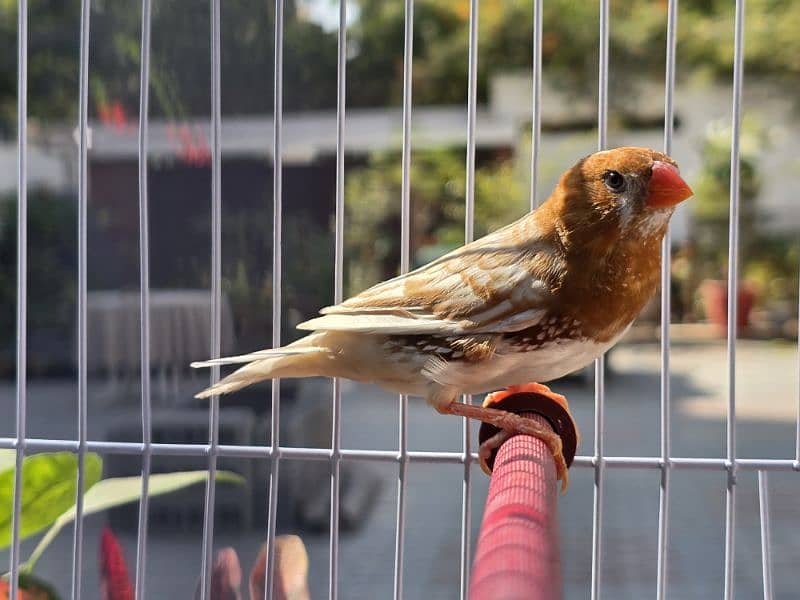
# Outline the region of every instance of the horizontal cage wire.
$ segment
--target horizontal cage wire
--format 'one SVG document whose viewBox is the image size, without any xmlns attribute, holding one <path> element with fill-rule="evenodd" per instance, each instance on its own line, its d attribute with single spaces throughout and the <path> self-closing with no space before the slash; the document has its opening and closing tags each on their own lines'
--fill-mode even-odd
<svg viewBox="0 0 800 600">
<path fill-rule="evenodd" d="M 473 430 L 465 417 L 461 437 L 462 451 L 420 451 L 409 448 L 409 409 L 407 396 L 399 396 L 398 450 L 362 450 L 342 447 L 342 388 L 339 380 L 333 381 L 331 448 L 281 446 L 280 382 L 272 382 L 270 445 L 220 444 L 220 404 L 217 396 L 208 405 L 208 443 L 162 443 L 154 441 L 150 370 L 142 367 L 140 406 L 142 442 L 91 440 L 87 432 L 87 220 L 88 200 L 90 0 L 81 1 L 78 128 L 77 434 L 76 439 L 53 439 L 27 436 L 27 369 L 28 149 L 28 2 L 20 0 L 18 14 L 17 195 L 16 436 L 0 437 L 0 448 L 16 451 L 10 551 L 10 598 L 19 598 L 22 460 L 33 452 L 70 452 L 78 454 L 77 490 L 84 485 L 86 453 L 139 456 L 142 464 L 141 496 L 137 516 L 134 585 L 137 600 L 149 597 L 145 586 L 148 561 L 148 491 L 154 457 L 194 457 L 204 461 L 209 474 L 204 497 L 199 597 L 210 600 L 215 533 L 214 522 L 218 460 L 225 458 L 256 459 L 270 463 L 266 480 L 257 482 L 265 491 L 267 563 L 263 583 L 270 599 L 276 577 L 275 556 L 280 476 L 292 460 L 327 462 L 331 467 L 328 563 L 328 598 L 339 598 L 341 471 L 342 463 L 391 463 L 397 469 L 392 584 L 394 599 L 405 597 L 409 464 L 460 465 L 463 471 L 460 514 L 459 597 L 467 598 L 472 554 L 473 468 L 479 457 L 472 447 Z M 673 457 L 670 384 L 671 240 L 668 233 L 662 244 L 660 340 L 660 400 L 657 456 L 610 456 L 604 451 L 606 394 L 604 358 L 597 359 L 594 368 L 594 432 L 592 453 L 575 457 L 574 468 L 593 471 L 591 564 L 588 584 L 593 600 L 603 597 L 604 511 L 608 470 L 659 470 L 657 540 L 656 597 L 668 598 L 668 577 L 672 476 L 675 471 L 717 472 L 726 475 L 724 533 L 724 598 L 734 598 L 738 471 L 757 471 L 764 598 L 773 595 L 768 472 L 800 472 L 800 407 L 798 411 L 794 458 L 773 459 L 742 458 L 737 454 L 736 361 L 742 105 L 745 1 L 735 1 L 734 55 L 729 194 L 730 198 L 727 297 L 727 385 L 726 444 L 725 457 Z M 222 78 L 220 0 L 210 0 L 211 211 L 211 358 L 222 353 Z M 149 197 L 148 193 L 149 103 L 152 13 L 150 0 L 141 1 L 140 88 L 138 134 L 138 198 L 141 365 L 151 365 Z M 274 0 L 273 222 L 272 295 L 272 345 L 281 346 L 283 188 L 284 1 Z M 340 0 L 338 7 L 334 256 L 334 303 L 344 300 L 344 274 L 346 90 L 348 3 Z M 404 0 L 400 221 L 401 227 L 400 269 L 403 274 L 411 269 L 412 59 L 414 55 L 414 1 Z M 479 1 L 469 0 L 467 76 L 464 241 L 474 239 L 479 28 Z M 529 206 L 538 206 L 536 191 L 541 159 L 543 0 L 534 0 Z M 610 0 L 599 0 L 597 150 L 608 149 L 609 79 Z M 673 148 L 678 0 L 669 0 L 667 8 L 663 151 L 670 155 Z M 72 546 L 71 598 L 81 599 L 84 564 L 84 495 L 77 494 Z M 219 366 L 211 370 L 211 383 L 219 379 Z"/>
</svg>

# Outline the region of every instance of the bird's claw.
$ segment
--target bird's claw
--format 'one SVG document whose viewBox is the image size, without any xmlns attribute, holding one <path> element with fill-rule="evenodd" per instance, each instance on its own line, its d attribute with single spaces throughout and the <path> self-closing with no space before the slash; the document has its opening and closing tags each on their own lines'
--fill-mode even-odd
<svg viewBox="0 0 800 600">
<path fill-rule="evenodd" d="M 557 479 L 562 481 L 562 493 L 566 491 L 568 484 L 568 471 L 562 448 L 562 442 L 560 436 L 548 425 L 535 420 L 508 411 L 484 406 L 480 407 L 453 401 L 446 409 L 451 414 L 476 419 L 497 427 L 500 431 L 481 445 L 479 452 L 479 462 L 483 471 L 491 475 L 487 461 L 493 450 L 497 449 L 508 439 L 514 435 L 521 434 L 530 435 L 543 441 L 553 456 L 555 463 Z"/>
<path fill-rule="evenodd" d="M 491 470 L 488 465 L 488 461 L 494 451 L 514 435 L 520 434 L 529 435 L 541 440 L 547 447 L 554 459 L 556 471 L 556 478 L 562 482 L 562 493 L 566 492 L 569 484 L 568 469 L 563 453 L 563 447 L 561 437 L 553 431 L 551 427 L 538 421 L 509 412 L 498 411 L 504 413 L 486 421 L 499 428 L 498 432 L 481 444 L 478 453 L 479 464 L 484 473 L 491 476 Z"/>
</svg>

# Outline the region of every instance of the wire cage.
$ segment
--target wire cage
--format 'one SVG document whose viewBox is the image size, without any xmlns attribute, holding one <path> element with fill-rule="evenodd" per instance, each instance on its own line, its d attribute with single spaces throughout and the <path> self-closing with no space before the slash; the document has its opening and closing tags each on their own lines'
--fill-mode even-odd
<svg viewBox="0 0 800 600">
<path fill-rule="evenodd" d="M 279 382 L 272 384 L 270 445 L 227 444 L 219 442 L 220 402 L 214 397 L 208 409 L 209 435 L 206 443 L 154 442 L 150 371 L 141 369 L 141 442 L 101 441 L 87 436 L 87 226 L 89 122 L 88 116 L 90 0 L 81 0 L 78 147 L 78 390 L 77 437 L 64 440 L 28 437 L 26 425 L 27 405 L 27 241 L 28 2 L 20 0 L 18 15 L 18 230 L 16 435 L 0 438 L 0 448 L 16 450 L 10 573 L 10 598 L 18 598 L 17 576 L 20 566 L 21 465 L 26 454 L 44 451 L 70 451 L 79 456 L 78 489 L 83 487 L 86 453 L 139 456 L 143 478 L 137 524 L 135 598 L 148 598 L 145 579 L 148 557 L 148 489 L 154 456 L 183 456 L 205 461 L 210 476 L 205 488 L 200 597 L 210 599 L 210 578 L 215 535 L 213 514 L 218 491 L 214 476 L 222 459 L 254 459 L 266 465 L 267 556 L 274 557 L 280 480 L 286 461 L 317 461 L 330 466 L 330 518 L 328 598 L 339 597 L 341 467 L 344 462 L 372 462 L 397 473 L 393 597 L 404 598 L 404 565 L 407 543 L 409 464 L 422 463 L 449 465 L 461 472 L 460 590 L 452 595 L 467 598 L 473 549 L 473 476 L 476 457 L 470 423 L 464 420 L 461 452 L 420 451 L 409 448 L 408 397 L 399 397 L 398 450 L 359 450 L 342 447 L 341 384 L 335 380 L 331 399 L 333 412 L 331 448 L 290 447 L 280 444 L 281 400 Z M 737 477 L 740 472 L 757 471 L 764 598 L 772 598 L 768 472 L 800 472 L 800 419 L 798 415 L 795 457 L 770 459 L 741 458 L 736 448 L 736 366 L 739 206 L 745 0 L 736 0 L 733 87 L 728 290 L 726 451 L 723 457 L 678 457 L 672 451 L 670 368 L 670 238 L 663 244 L 660 343 L 660 417 L 658 453 L 653 456 L 615 456 L 605 453 L 605 389 L 603 357 L 596 361 L 594 385 L 594 445 L 591 453 L 575 457 L 574 467 L 593 472 L 590 596 L 600 599 L 603 589 L 605 487 L 609 470 L 647 470 L 660 473 L 657 532 L 656 598 L 668 598 L 668 541 L 670 537 L 671 482 L 674 472 L 693 470 L 726 476 L 724 532 L 724 598 L 733 599 L 737 519 Z M 222 130 L 220 0 L 211 0 L 211 191 L 212 225 L 211 249 L 212 293 L 210 357 L 219 357 L 222 349 L 222 241 L 221 134 Z M 149 199 L 148 181 L 151 0 L 141 0 L 141 56 L 138 149 L 141 365 L 151 364 Z M 284 0 L 275 0 L 274 62 L 274 121 L 272 126 L 273 194 L 273 345 L 281 345 L 283 154 Z M 335 302 L 343 300 L 347 31 L 347 2 L 339 0 L 336 134 L 335 233 Z M 410 269 L 412 79 L 414 0 L 405 0 L 402 121 L 401 271 Z M 478 0 L 469 1 L 469 85 L 466 124 L 466 198 L 465 241 L 473 240 L 478 59 Z M 530 206 L 535 207 L 540 157 L 542 74 L 542 0 L 534 0 L 532 139 Z M 608 147 L 609 54 L 610 0 L 601 0 L 599 18 L 600 46 L 598 72 L 597 149 Z M 668 0 L 663 150 L 672 153 L 674 111 L 678 1 Z M 81 576 L 84 566 L 84 506 L 78 494 L 72 546 L 72 599 L 83 598 Z M 264 589 L 271 591 L 275 565 L 269 560 Z M 219 378 L 219 367 L 213 368 L 211 380 Z"/>
</svg>

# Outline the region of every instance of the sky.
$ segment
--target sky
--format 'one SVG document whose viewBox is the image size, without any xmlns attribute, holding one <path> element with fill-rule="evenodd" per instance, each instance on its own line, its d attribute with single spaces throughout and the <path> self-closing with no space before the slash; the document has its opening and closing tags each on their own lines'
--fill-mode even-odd
<svg viewBox="0 0 800 600">
<path fill-rule="evenodd" d="M 325 29 L 329 31 L 337 29 L 339 17 L 339 0 L 298 0 L 297 5 L 300 10 L 304 11 L 308 19 L 319 24 Z M 346 4 L 347 18 L 347 25 L 351 25 L 357 20 L 359 11 L 358 4 L 355 0 L 347 0 Z"/>
</svg>

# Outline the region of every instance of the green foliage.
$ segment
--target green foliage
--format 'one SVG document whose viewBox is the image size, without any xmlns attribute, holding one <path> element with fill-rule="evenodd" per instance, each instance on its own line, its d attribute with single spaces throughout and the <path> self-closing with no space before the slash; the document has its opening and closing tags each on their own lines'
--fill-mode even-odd
<svg viewBox="0 0 800 600">
<path fill-rule="evenodd" d="M 12 450 L 4 449 L 0 451 L 0 473 L 3 473 L 7 469 L 15 467 L 16 461 L 16 451 Z"/>
<path fill-rule="evenodd" d="M 28 310 L 28 327 L 43 331 L 48 331 L 54 339 L 70 340 L 73 335 L 77 254 L 76 242 L 77 236 L 76 214 L 74 200 L 55 195 L 42 188 L 28 191 L 28 224 L 27 233 L 29 242 L 27 262 Z M 0 198 L 0 331 L 8 332 L 0 346 L 0 350 L 8 354 L 13 347 L 16 323 L 17 241 L 17 200 L 15 194 Z M 31 364 L 32 369 L 40 368 L 35 364 Z"/>
<path fill-rule="evenodd" d="M 695 181 L 695 196 L 692 201 L 693 219 L 693 235 L 695 239 L 697 255 L 696 271 L 699 277 L 716 279 L 723 278 L 727 272 L 727 265 L 730 187 L 731 130 L 729 125 L 718 122 L 709 127 L 703 139 L 701 154 L 703 166 Z M 765 142 L 764 132 L 755 120 L 745 119 L 740 140 L 739 231 L 740 256 L 748 259 L 755 256 L 758 249 L 757 212 L 757 199 L 761 185 L 758 174 L 758 158 Z"/>
<path fill-rule="evenodd" d="M 800 85 L 800 38 L 797 33 L 800 28 L 800 3 L 792 0 L 749 0 L 746 5 L 745 30 L 745 70 L 749 77 L 768 78 L 783 86 L 788 86 L 796 90 Z M 679 52 L 688 65 L 708 71 L 714 75 L 729 80 L 732 72 L 734 45 L 734 3 L 723 0 L 705 0 L 701 2 L 691 2 L 681 6 Z M 783 93 L 789 92 L 785 87 Z"/>
<path fill-rule="evenodd" d="M 798 273 L 797 266 L 800 261 L 800 244 L 795 236 L 780 237 L 776 236 L 760 236 L 757 247 L 757 251 L 745 263 L 742 270 L 744 278 L 754 287 L 760 298 L 773 302 L 786 302 L 792 312 L 796 307 L 798 300 Z"/>
<path fill-rule="evenodd" d="M 400 254 L 400 234 L 402 171 L 400 157 L 395 153 L 379 153 L 371 156 L 368 164 L 349 173 L 345 184 L 347 261 L 349 293 L 355 293 L 396 272 Z M 466 180 L 463 150 L 441 149 L 413 153 L 410 175 L 411 224 L 410 239 L 412 260 L 418 265 L 464 242 Z M 523 168 L 507 161 L 477 167 L 475 175 L 475 236 L 479 237 L 511 221 L 525 212 L 528 205 L 528 188 Z"/>
<path fill-rule="evenodd" d="M 192 114 L 207 114 L 210 104 L 207 85 L 210 70 L 208 40 L 209 14 L 207 4 L 166 0 L 153 4 L 151 57 L 152 115 L 179 119 Z M 74 118 L 77 104 L 79 3 L 56 0 L 29 0 L 29 108 L 32 118 L 65 120 Z M 222 5 L 223 111 L 228 114 L 269 113 L 272 107 L 274 16 L 271 4 L 260 0 L 236 0 Z M 468 0 L 416 0 L 415 9 L 413 86 L 416 104 L 462 103 L 467 95 Z M 359 0 L 359 19 L 348 29 L 348 106 L 381 106 L 399 104 L 402 95 L 404 3 L 381 0 Z M 133 120 L 138 110 L 140 22 L 139 3 L 94 3 L 91 18 L 91 111 L 118 100 Z M 596 94 L 598 46 L 598 1 L 551 0 L 543 4 L 543 58 L 545 74 L 551 84 L 579 95 Z M 626 103 L 637 82 L 663 80 L 667 1 L 634 0 L 611 4 L 610 46 L 612 103 Z M 336 32 L 307 21 L 290 0 L 285 7 L 284 50 L 284 105 L 287 110 L 333 108 L 336 96 Z M 771 79 L 786 89 L 800 89 L 800 3 L 789 0 L 751 0 L 747 3 L 745 61 L 747 75 Z M 483 0 L 480 5 L 478 99 L 485 100 L 489 73 L 531 67 L 533 3 L 528 0 Z M 678 46 L 679 74 L 702 71 L 728 81 L 732 67 L 734 4 L 728 0 L 708 0 L 681 4 Z M 9 132 L 16 112 L 16 2 L 1 2 L 0 7 L 0 121 Z"/>
<path fill-rule="evenodd" d="M 173 0 L 153 2 L 151 37 L 151 115 L 177 119 L 196 114 L 209 114 L 210 51 L 209 44 L 210 19 L 208 4 Z M 64 121 L 74 119 L 77 113 L 80 18 L 80 2 L 58 0 L 29 0 L 29 54 L 28 71 L 30 116 L 34 119 Z M 274 48 L 274 18 L 271 3 L 260 0 L 238 0 L 223 3 L 221 13 L 223 96 L 224 113 L 267 113 L 272 111 Z M 141 22 L 141 3 L 93 2 L 91 15 L 90 62 L 90 112 L 96 116 L 109 102 L 120 102 L 128 121 L 135 121 L 138 113 Z M 297 17 L 293 1 L 287 0 L 285 10 L 284 52 L 285 106 L 290 111 L 336 105 L 336 35 Z M 10 132 L 16 114 L 17 2 L 1 2 L 0 7 L 0 131 Z"/>
<path fill-rule="evenodd" d="M 59 516 L 73 506 L 76 496 L 76 486 L 78 467 L 78 456 L 69 452 L 35 454 L 25 457 L 23 462 L 22 485 L 20 539 L 24 539 L 51 525 Z M 11 536 L 13 509 L 13 489 L 15 469 L 12 467 L 0 472 L 0 548 L 7 547 L 11 541 Z M 100 479 L 102 470 L 102 461 L 98 455 L 90 453 L 85 456 L 84 475 L 84 491 L 90 488 Z"/>
<path fill-rule="evenodd" d="M 47 582 L 35 576 L 25 573 L 19 573 L 18 578 L 19 590 L 20 592 L 18 596 L 19 600 L 60 600 L 61 597 L 57 592 L 54 587 Z M 0 577 L 0 600 L 6 600 L 9 596 L 9 582 L 10 576 L 7 574 Z"/>
<path fill-rule="evenodd" d="M 78 467 L 78 456 L 70 452 L 36 454 L 24 457 L 23 462 L 20 522 L 20 540 L 24 540 L 45 528 L 50 527 L 22 568 L 29 573 L 40 556 L 62 528 L 76 517 L 76 491 Z M 101 482 L 102 460 L 96 453 L 86 453 L 84 460 L 84 497 L 83 512 L 85 516 L 138 500 L 142 490 L 142 477 L 105 478 Z M 11 544 L 15 468 L 15 450 L 0 450 L 0 550 Z M 208 471 L 194 471 L 154 474 L 149 477 L 148 498 L 170 493 L 207 480 Z M 216 481 L 241 484 L 245 481 L 240 475 L 226 471 L 217 471 Z"/>
<path fill-rule="evenodd" d="M 131 477 L 109 478 L 98 482 L 85 493 L 83 513 L 86 516 L 125 504 L 139 500 L 142 489 L 142 478 L 138 476 Z M 208 480 L 208 470 L 154 474 L 150 476 L 148 486 L 148 498 L 167 494 Z M 76 508 L 72 506 L 51 522 L 51 527 L 33 551 L 23 567 L 26 572 L 30 572 L 44 551 L 64 526 L 68 525 L 76 517 Z M 215 481 L 240 484 L 244 483 L 244 479 L 237 474 L 225 471 L 217 471 Z"/>
<path fill-rule="evenodd" d="M 272 250 L 272 239 L 268 232 L 272 230 L 271 207 L 264 202 L 263 207 L 246 212 L 227 215 L 223 222 L 223 248 L 236 248 L 234 259 L 225 260 L 223 267 L 223 289 L 229 298 L 235 314 L 238 344 L 244 347 L 260 348 L 272 327 L 272 314 L 273 296 L 271 260 Z M 282 331 L 284 338 L 294 339 L 300 335 L 293 327 L 296 323 L 313 315 L 323 306 L 333 301 L 333 236 L 330 230 L 321 228 L 302 215 L 285 215 L 282 224 L 283 254 L 282 268 L 283 282 L 281 293 L 283 309 Z"/>
<path fill-rule="evenodd" d="M 739 275 L 753 286 L 761 299 L 768 302 L 783 301 L 796 305 L 798 290 L 797 264 L 800 259 L 800 246 L 794 236 L 767 234 L 758 227 L 764 221 L 757 205 L 762 183 L 759 173 L 759 159 L 767 141 L 766 133 L 755 119 L 745 116 L 740 137 L 739 190 Z M 704 136 L 701 154 L 703 166 L 694 183 L 695 196 L 691 202 L 693 213 L 692 228 L 693 242 L 692 279 L 695 286 L 703 279 L 721 279 L 727 276 L 728 266 L 731 136 L 730 125 L 719 122 L 711 125 Z"/>
</svg>

